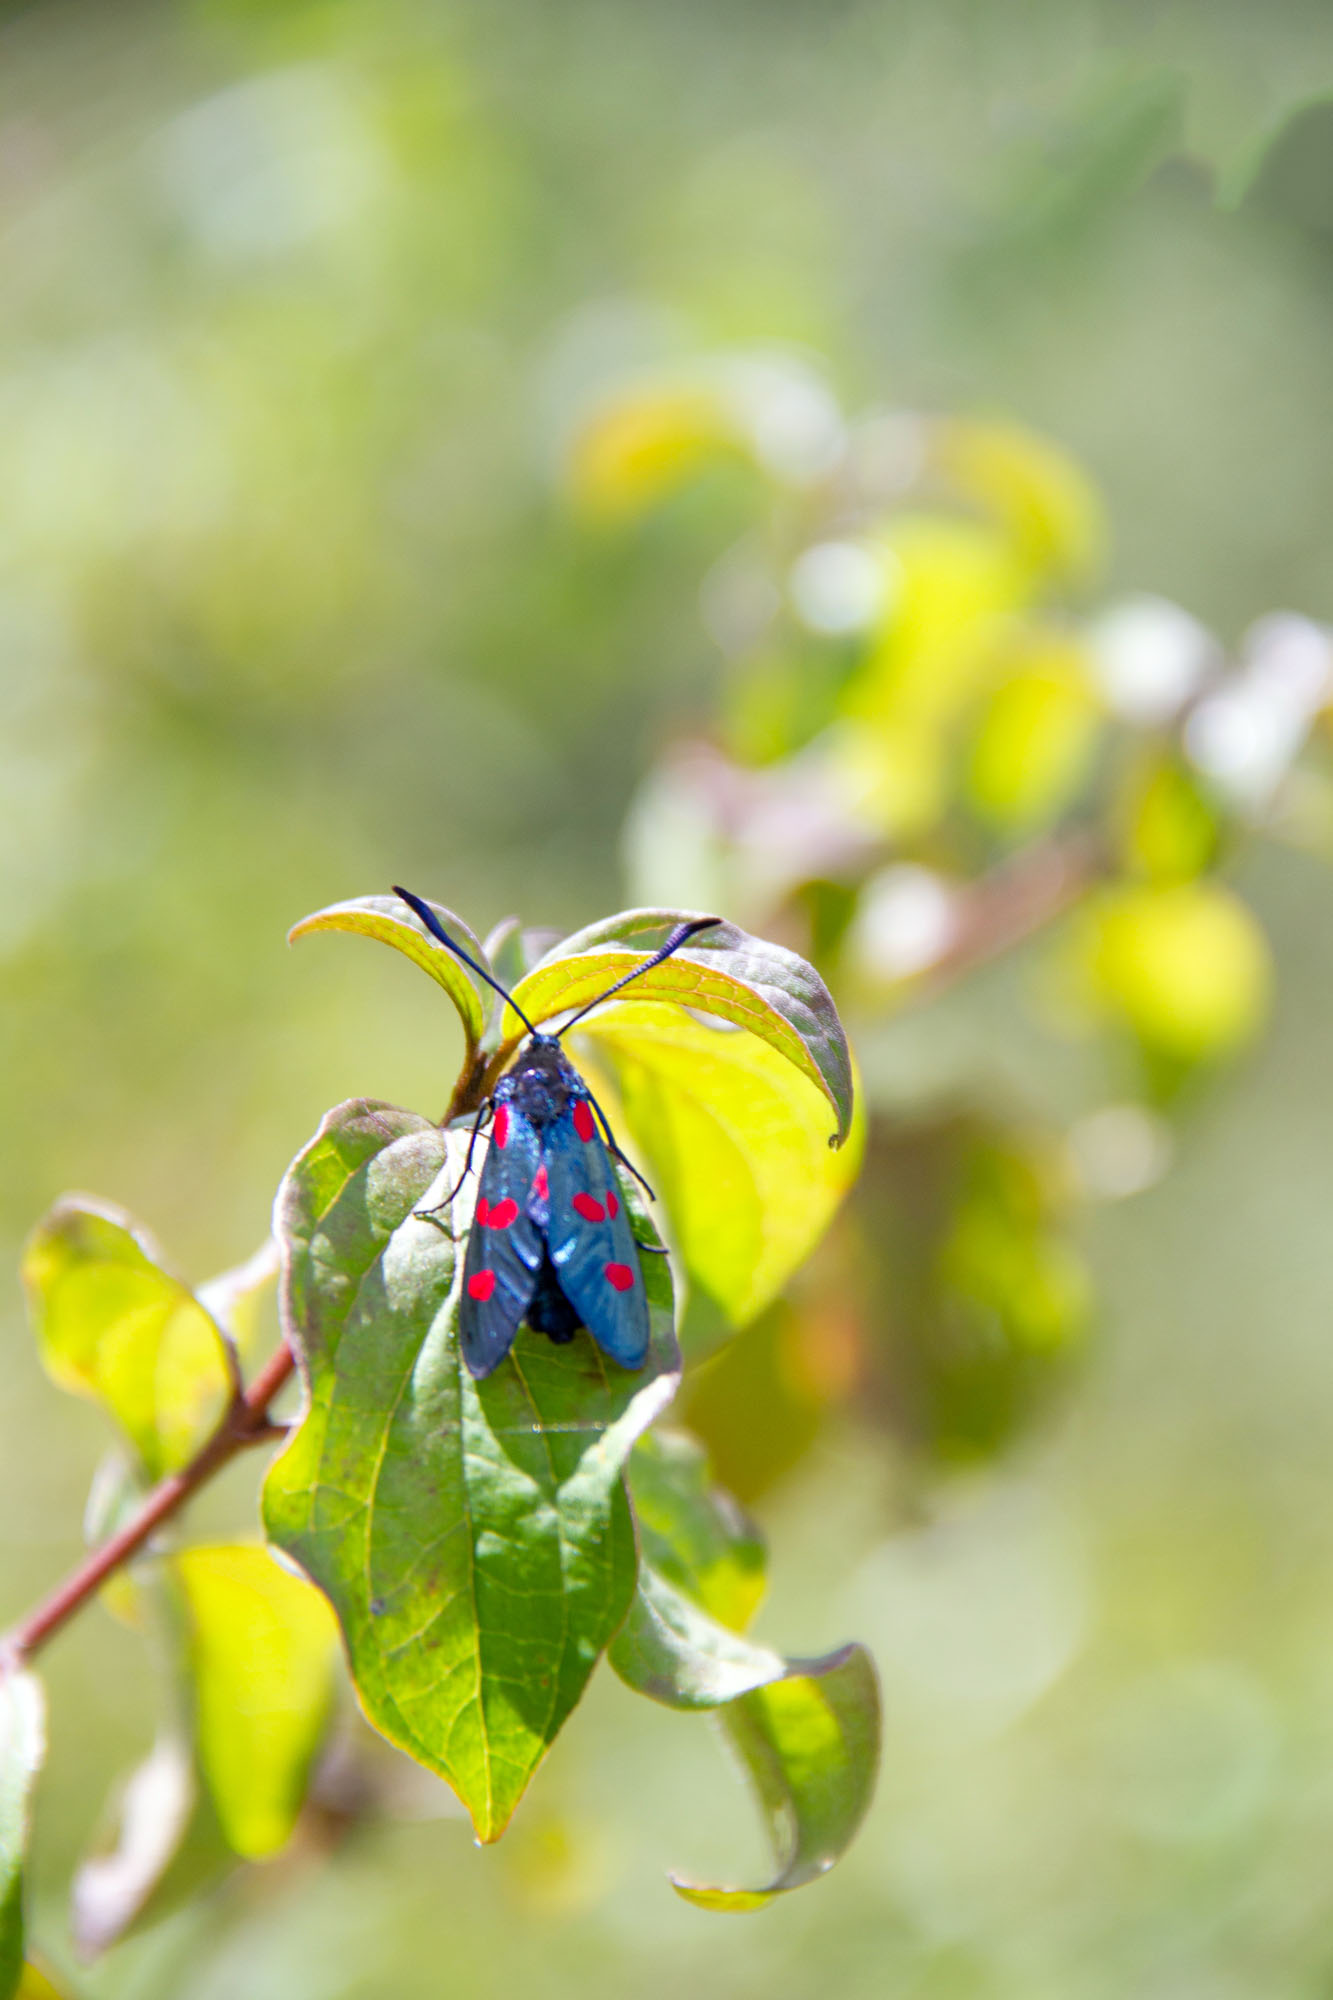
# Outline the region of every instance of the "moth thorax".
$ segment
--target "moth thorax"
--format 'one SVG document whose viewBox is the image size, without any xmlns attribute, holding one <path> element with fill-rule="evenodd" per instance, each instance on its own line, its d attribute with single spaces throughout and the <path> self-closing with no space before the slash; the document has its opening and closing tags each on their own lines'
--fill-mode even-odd
<svg viewBox="0 0 1333 2000">
<path fill-rule="evenodd" d="M 533 1037 L 523 1051 L 516 1067 L 505 1081 L 511 1086 L 506 1093 L 519 1111 L 535 1126 L 540 1127 L 553 1122 L 562 1114 L 577 1086 L 577 1076 L 554 1037 Z"/>
</svg>

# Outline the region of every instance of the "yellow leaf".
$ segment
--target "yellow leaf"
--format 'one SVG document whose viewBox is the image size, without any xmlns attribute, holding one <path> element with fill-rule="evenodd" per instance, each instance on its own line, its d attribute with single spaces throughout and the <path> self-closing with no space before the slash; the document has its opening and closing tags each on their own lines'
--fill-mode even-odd
<svg viewBox="0 0 1333 2000">
<path fill-rule="evenodd" d="M 229 1845 L 244 1858 L 259 1859 L 278 1851 L 290 1835 L 303 1800 L 308 1772 L 328 1719 L 337 1641 L 334 1614 L 316 1587 L 280 1565 L 266 1549 L 248 1544 L 190 1547 L 173 1559 L 189 1613 L 189 1650 L 195 1697 L 197 1750 L 201 1770 Z"/>
<path fill-rule="evenodd" d="M 670 1232 L 692 1283 L 706 1293 L 733 1327 L 745 1325 L 773 1298 L 819 1240 L 858 1169 L 865 1139 L 859 1092 L 849 1140 L 839 1151 L 830 1149 L 827 1106 L 820 1092 L 779 1053 L 752 1035 L 712 1025 L 667 1005 L 626 1002 L 577 1031 L 614 1085 L 626 1133 L 642 1156 L 669 1218 Z"/>
<path fill-rule="evenodd" d="M 44 1365 L 59 1386 L 102 1401 L 121 1424 L 153 1477 L 182 1464 L 220 1416 L 231 1386 L 218 1327 L 184 1283 L 168 1271 L 152 1238 L 126 1212 L 88 1197 L 67 1197 L 55 1206 L 29 1239 L 22 1266 Z"/>
<path fill-rule="evenodd" d="M 1103 559 L 1106 533 L 1101 497 L 1075 460 L 1048 440 L 1017 425 L 953 420 L 942 423 L 935 432 L 935 456 L 941 469 L 962 494 L 980 503 L 1002 524 L 1024 563 L 1036 572 L 1085 582 L 1096 573 Z"/>
<path fill-rule="evenodd" d="M 601 404 L 576 435 L 567 468 L 573 502 L 590 515 L 607 520 L 631 518 L 687 483 L 711 462 L 738 460 L 745 446 L 723 395 L 705 383 L 652 382 L 629 390 Z"/>
<path fill-rule="evenodd" d="M 1005 832 L 1032 833 L 1051 823 L 1069 803 L 1087 777 L 1103 713 L 1082 648 L 1071 638 L 1059 632 L 1031 633 L 1015 654 L 1013 665 L 983 705 L 970 748 L 965 785 L 978 816 Z"/>
<path fill-rule="evenodd" d="M 1253 1037 L 1266 1013 L 1271 983 L 1271 960 L 1266 938 L 1247 905 L 1217 882 L 1200 881 L 1165 885 L 1124 886 L 1108 891 L 1086 912 L 1085 945 L 1095 988 L 1104 1002 L 1121 1015 L 1146 1045 L 1181 1060 L 1201 1060 L 1226 1054 Z"/>
</svg>

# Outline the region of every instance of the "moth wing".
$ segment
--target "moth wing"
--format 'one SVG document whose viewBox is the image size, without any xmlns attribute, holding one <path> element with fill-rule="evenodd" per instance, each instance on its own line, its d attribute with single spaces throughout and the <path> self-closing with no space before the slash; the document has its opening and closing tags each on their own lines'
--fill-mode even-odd
<svg viewBox="0 0 1333 2000">
<path fill-rule="evenodd" d="M 548 1248 L 562 1289 L 596 1343 L 615 1361 L 629 1370 L 642 1367 L 649 1347 L 650 1319 L 639 1254 L 608 1151 L 586 1099 L 577 1099 L 546 1132 L 544 1150 L 549 1182 Z"/>
<path fill-rule="evenodd" d="M 542 1160 L 542 1146 L 535 1127 L 510 1104 L 498 1106 L 480 1176 L 474 1218 L 467 1245 L 459 1318 L 460 1348 L 468 1370 L 477 1380 L 491 1374 L 507 1353 L 534 1295 L 542 1258 L 543 1234 L 527 1214 L 533 1186 Z"/>
</svg>

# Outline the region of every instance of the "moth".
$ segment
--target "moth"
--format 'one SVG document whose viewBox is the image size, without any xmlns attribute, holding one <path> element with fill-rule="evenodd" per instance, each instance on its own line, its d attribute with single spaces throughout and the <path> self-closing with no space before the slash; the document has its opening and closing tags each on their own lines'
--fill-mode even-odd
<svg viewBox="0 0 1333 2000">
<path fill-rule="evenodd" d="M 529 1037 L 476 1115 L 460 1182 L 469 1173 L 477 1137 L 489 1117 L 490 1131 L 465 1258 L 459 1325 L 462 1356 L 473 1378 L 486 1378 L 508 1353 L 521 1322 L 563 1345 L 584 1327 L 604 1353 L 628 1371 L 644 1366 L 651 1324 L 641 1265 L 642 1246 L 634 1236 L 612 1163 L 613 1157 L 642 1180 L 621 1151 L 592 1092 L 561 1046 L 561 1037 L 589 1011 L 677 951 L 690 937 L 722 921 L 708 916 L 678 924 L 661 948 L 583 1007 L 554 1035 L 539 1033 L 506 990 L 449 935 L 423 900 L 397 885 L 397 893 L 433 936 L 505 999 L 527 1028 Z"/>
</svg>

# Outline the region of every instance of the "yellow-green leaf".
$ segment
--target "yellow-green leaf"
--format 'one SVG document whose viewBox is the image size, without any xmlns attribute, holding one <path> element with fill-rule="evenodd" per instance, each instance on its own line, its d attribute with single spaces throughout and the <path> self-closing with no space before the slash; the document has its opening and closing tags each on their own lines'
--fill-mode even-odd
<svg viewBox="0 0 1333 2000">
<path fill-rule="evenodd" d="M 407 904 L 394 895 L 373 895 L 328 906 L 300 920 L 289 932 L 289 942 L 316 932 L 336 931 L 371 937 L 394 947 L 427 972 L 448 993 L 461 1019 L 470 1052 L 480 1043 L 485 1029 L 488 1005 L 477 982 L 459 960 L 429 934 Z M 468 926 L 453 912 L 429 899 L 424 899 L 444 928 L 475 958 L 485 964 L 482 946 Z"/>
<path fill-rule="evenodd" d="M 1124 885 L 1108 890 L 1085 911 L 1079 929 L 1095 989 L 1102 1003 L 1118 1013 L 1146 1046 L 1182 1062 L 1200 1061 L 1227 1055 L 1253 1036 L 1266 1014 L 1272 978 L 1270 949 L 1256 918 L 1242 900 L 1220 882 L 1202 880 L 1164 885 Z"/>
<path fill-rule="evenodd" d="M 572 500 L 588 515 L 607 521 L 632 518 L 692 479 L 712 463 L 743 461 L 747 443 L 720 387 L 703 379 L 668 380 L 652 379 L 628 387 L 601 402 L 575 434 L 567 465 Z"/>
<path fill-rule="evenodd" d="M 626 1001 L 579 1028 L 594 1065 L 609 1074 L 626 1134 L 640 1153 L 667 1214 L 672 1238 L 693 1286 L 705 1293 L 731 1327 L 744 1326 L 774 1297 L 819 1240 L 858 1170 L 864 1135 L 859 1113 L 849 1145 L 830 1150 L 824 1101 L 807 1078 L 765 1042 L 697 1020 L 682 1010 Z"/>
<path fill-rule="evenodd" d="M 286 1569 L 264 1548 L 245 1544 L 186 1548 L 172 1562 L 187 1605 L 189 1626 L 187 1648 L 194 1693 L 197 1758 L 225 1836 L 236 1853 L 253 1860 L 268 1856 L 286 1844 L 303 1801 L 309 1770 L 328 1720 L 337 1647 L 337 1626 L 326 1600 L 309 1582 Z"/>
<path fill-rule="evenodd" d="M 1015 653 L 1001 681 L 982 706 L 970 745 L 965 781 L 968 798 L 979 817 L 1006 833 L 1033 833 L 1050 823 L 1067 807 L 1087 777 L 1103 716 L 1082 648 L 1064 634 L 1032 632 Z"/>
<path fill-rule="evenodd" d="M 842 1143 L 851 1124 L 853 1093 L 850 1055 L 835 1005 L 821 976 L 799 955 L 721 922 L 692 938 L 682 951 L 634 980 L 633 1002 L 638 1008 L 655 999 L 695 1008 L 742 1028 L 769 1045 L 825 1095 L 837 1115 L 836 1141 Z M 563 940 L 514 990 L 515 1001 L 534 1024 L 589 1004 L 663 942 L 672 928 L 699 913 L 656 910 L 626 911 Z M 511 1010 L 505 1021 L 505 1036 L 518 1037 L 523 1027 Z"/>
<path fill-rule="evenodd" d="M 70 1195 L 57 1203 L 34 1232 L 25 1249 L 22 1270 L 44 1365 L 58 1385 L 101 1401 L 121 1425 L 153 1478 L 184 1463 L 215 1424 L 231 1391 L 227 1352 L 217 1324 L 184 1282 L 171 1272 L 153 1238 L 126 1211 L 88 1197 Z"/>
<path fill-rule="evenodd" d="M 756 1888 L 715 1888 L 672 1876 L 673 1886 L 684 1899 L 714 1911 L 741 1912 L 759 1908 L 776 1896 L 816 1880 L 834 1865 L 855 1835 L 873 1795 L 879 1757 L 880 1711 L 877 1678 L 868 1652 L 853 1644 L 822 1660 L 792 1665 L 786 1675 L 742 1696 L 721 1711 L 721 1724 L 755 1791 L 775 1848 L 778 1869 L 771 1882 Z"/>
<path fill-rule="evenodd" d="M 45 1700 L 40 1682 L 30 1674 L 8 1665 L 0 1670 L 0 2000 L 13 2000 L 24 1970 L 24 1882 L 32 1787 L 45 1753 Z"/>
<path fill-rule="evenodd" d="M 1049 440 L 1018 425 L 951 419 L 935 427 L 932 456 L 962 495 L 981 503 L 1005 528 L 1025 562 L 1038 572 L 1084 581 L 1094 574 L 1102 560 L 1107 533 L 1100 496 L 1076 461 Z"/>
<path fill-rule="evenodd" d="M 16 1993 L 16 2000 L 65 2000 L 65 1996 L 39 1967 L 29 1962 L 23 1967 L 22 1974 Z"/>
<path fill-rule="evenodd" d="M 1203 873 L 1215 861 L 1221 841 L 1221 817 L 1193 771 L 1175 755 L 1159 756 L 1135 773 L 1122 813 L 1124 855 L 1130 869 L 1156 883 L 1188 881 Z"/>
</svg>

